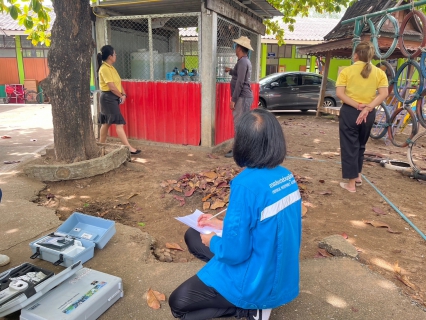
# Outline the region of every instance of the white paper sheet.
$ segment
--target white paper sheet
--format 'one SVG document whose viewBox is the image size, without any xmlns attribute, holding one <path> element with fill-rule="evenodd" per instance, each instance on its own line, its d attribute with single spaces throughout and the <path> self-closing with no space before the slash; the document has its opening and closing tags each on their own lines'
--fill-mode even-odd
<svg viewBox="0 0 426 320">
<path fill-rule="evenodd" d="M 203 234 L 209 234 L 212 232 L 216 233 L 217 235 L 221 237 L 222 235 L 222 230 L 216 229 L 215 228 L 206 226 L 207 227 L 199 227 L 197 221 L 198 221 L 198 217 L 203 214 L 202 212 L 197 209 L 192 214 L 182 217 L 176 217 L 174 218 L 181 222 L 194 229 Z"/>
</svg>

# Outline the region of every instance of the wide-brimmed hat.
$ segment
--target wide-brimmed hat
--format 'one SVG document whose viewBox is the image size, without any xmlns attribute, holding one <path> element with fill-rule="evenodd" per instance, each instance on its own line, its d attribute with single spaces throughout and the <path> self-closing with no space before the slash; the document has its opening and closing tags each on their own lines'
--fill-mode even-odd
<svg viewBox="0 0 426 320">
<path fill-rule="evenodd" d="M 249 38 L 245 36 L 241 36 L 240 38 L 232 40 L 239 45 L 248 49 L 252 51 L 254 51 L 255 50 L 251 47 L 251 43 Z"/>
</svg>

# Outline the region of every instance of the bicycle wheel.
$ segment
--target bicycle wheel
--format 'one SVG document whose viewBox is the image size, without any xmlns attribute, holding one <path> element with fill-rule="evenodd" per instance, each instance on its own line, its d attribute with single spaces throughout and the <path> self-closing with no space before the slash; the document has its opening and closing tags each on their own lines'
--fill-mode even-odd
<svg viewBox="0 0 426 320">
<path fill-rule="evenodd" d="M 390 125 L 388 127 L 388 134 L 389 138 L 394 145 L 398 147 L 404 147 L 408 146 L 412 138 L 417 134 L 418 130 L 418 126 L 417 122 L 416 117 L 410 106 L 407 107 L 399 108 L 395 110 L 391 117 L 390 121 Z"/>
<path fill-rule="evenodd" d="M 398 42 L 401 53 L 406 57 L 410 59 L 412 59 L 418 57 L 421 53 L 421 48 L 426 46 L 426 16 L 420 11 L 416 10 L 412 10 L 406 15 L 401 24 L 400 29 Z M 404 32 L 407 25 L 411 18 L 415 17 L 413 16 L 417 16 L 420 20 L 421 24 L 419 22 L 419 25 L 421 25 L 423 37 L 422 41 L 420 45 L 417 50 L 410 54 L 410 53 L 407 49 L 404 44 Z"/>
<path fill-rule="evenodd" d="M 390 120 L 390 116 L 385 103 L 382 103 L 382 104 L 376 107 L 376 111 L 375 120 L 373 124 L 373 126 L 370 132 L 370 137 L 374 139 L 380 139 L 386 134 L 388 125 Z"/>
<path fill-rule="evenodd" d="M 426 52 L 422 52 L 420 60 L 420 65 L 422 76 L 426 78 Z"/>
<path fill-rule="evenodd" d="M 385 61 L 382 61 L 377 64 L 376 65 L 376 66 L 384 71 L 387 77 L 389 86 L 388 89 L 388 93 L 391 94 L 393 90 L 394 86 L 393 83 L 395 79 L 395 71 L 393 67 L 389 62 Z"/>
<path fill-rule="evenodd" d="M 414 137 L 413 140 L 408 149 L 407 154 L 408 161 L 415 172 L 423 174 L 426 174 L 426 131 Z"/>
<path fill-rule="evenodd" d="M 39 92 L 36 97 L 36 100 L 38 104 L 40 104 L 44 103 L 44 99 L 43 94 L 42 92 Z"/>
<path fill-rule="evenodd" d="M 407 104 L 410 104 L 416 100 L 420 97 L 420 91 L 423 90 L 424 82 L 424 77 L 421 76 L 421 72 L 420 65 L 416 61 L 412 60 L 408 60 L 407 62 L 403 63 L 397 71 L 395 76 L 394 83 L 394 94 L 398 100 Z M 406 99 L 401 96 L 399 89 L 403 87 L 412 87 L 416 89 L 416 92 L 410 97 Z M 406 78 L 401 80 L 399 83 L 399 79 L 403 72 L 408 66 L 406 74 Z M 414 87 L 412 82 L 419 81 L 419 84 Z M 414 67 L 414 70 L 410 76 L 410 67 Z M 417 79 L 419 80 L 412 80 Z"/>
<path fill-rule="evenodd" d="M 25 102 L 28 103 L 38 103 L 37 100 L 37 92 L 32 90 L 27 90 L 25 94 Z"/>
<path fill-rule="evenodd" d="M 426 128 L 426 106 L 425 102 L 423 98 L 419 98 L 421 99 L 417 100 L 416 107 L 416 114 L 418 122 L 425 128 Z"/>
</svg>

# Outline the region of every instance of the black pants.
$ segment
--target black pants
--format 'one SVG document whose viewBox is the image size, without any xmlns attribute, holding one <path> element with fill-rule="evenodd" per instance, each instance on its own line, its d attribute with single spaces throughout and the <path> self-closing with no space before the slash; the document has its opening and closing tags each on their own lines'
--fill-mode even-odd
<svg viewBox="0 0 426 320">
<path fill-rule="evenodd" d="M 339 132 L 341 152 L 342 172 L 343 179 L 356 179 L 362 170 L 365 148 L 367 142 L 374 122 L 376 110 L 375 109 L 367 115 L 367 121 L 357 126 L 356 121 L 360 113 L 361 112 L 352 107 L 344 104 L 340 110 L 339 121 Z"/>
<path fill-rule="evenodd" d="M 249 310 L 238 308 L 227 300 L 214 289 L 206 285 L 195 275 L 183 283 L 176 289 L 172 293 L 169 298 L 169 304 L 174 317 L 187 320 L 200 320 L 225 317 L 235 317 L 237 318 L 248 317 Z M 210 249 L 201 242 L 200 234 L 196 230 L 189 228 L 185 234 L 185 241 L 189 250 L 195 257 L 207 262 L 214 256 Z"/>
</svg>

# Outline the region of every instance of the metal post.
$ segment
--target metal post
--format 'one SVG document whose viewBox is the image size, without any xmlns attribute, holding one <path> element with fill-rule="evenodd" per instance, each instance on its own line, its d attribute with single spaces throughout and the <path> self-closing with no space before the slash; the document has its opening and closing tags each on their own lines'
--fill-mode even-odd
<svg viewBox="0 0 426 320">
<path fill-rule="evenodd" d="M 148 19 L 148 24 L 149 42 L 150 61 L 150 80 L 154 80 L 154 63 L 153 58 L 154 60 L 153 53 L 153 45 L 152 26 L 152 19 L 150 16 Z"/>
<path fill-rule="evenodd" d="M 325 93 L 328 80 L 328 76 L 331 59 L 331 51 L 328 51 L 326 55 L 326 60 L 323 75 L 320 92 L 320 98 L 318 102 L 316 116 L 318 117 L 320 114 L 323 108 L 324 100 Z"/>
</svg>

